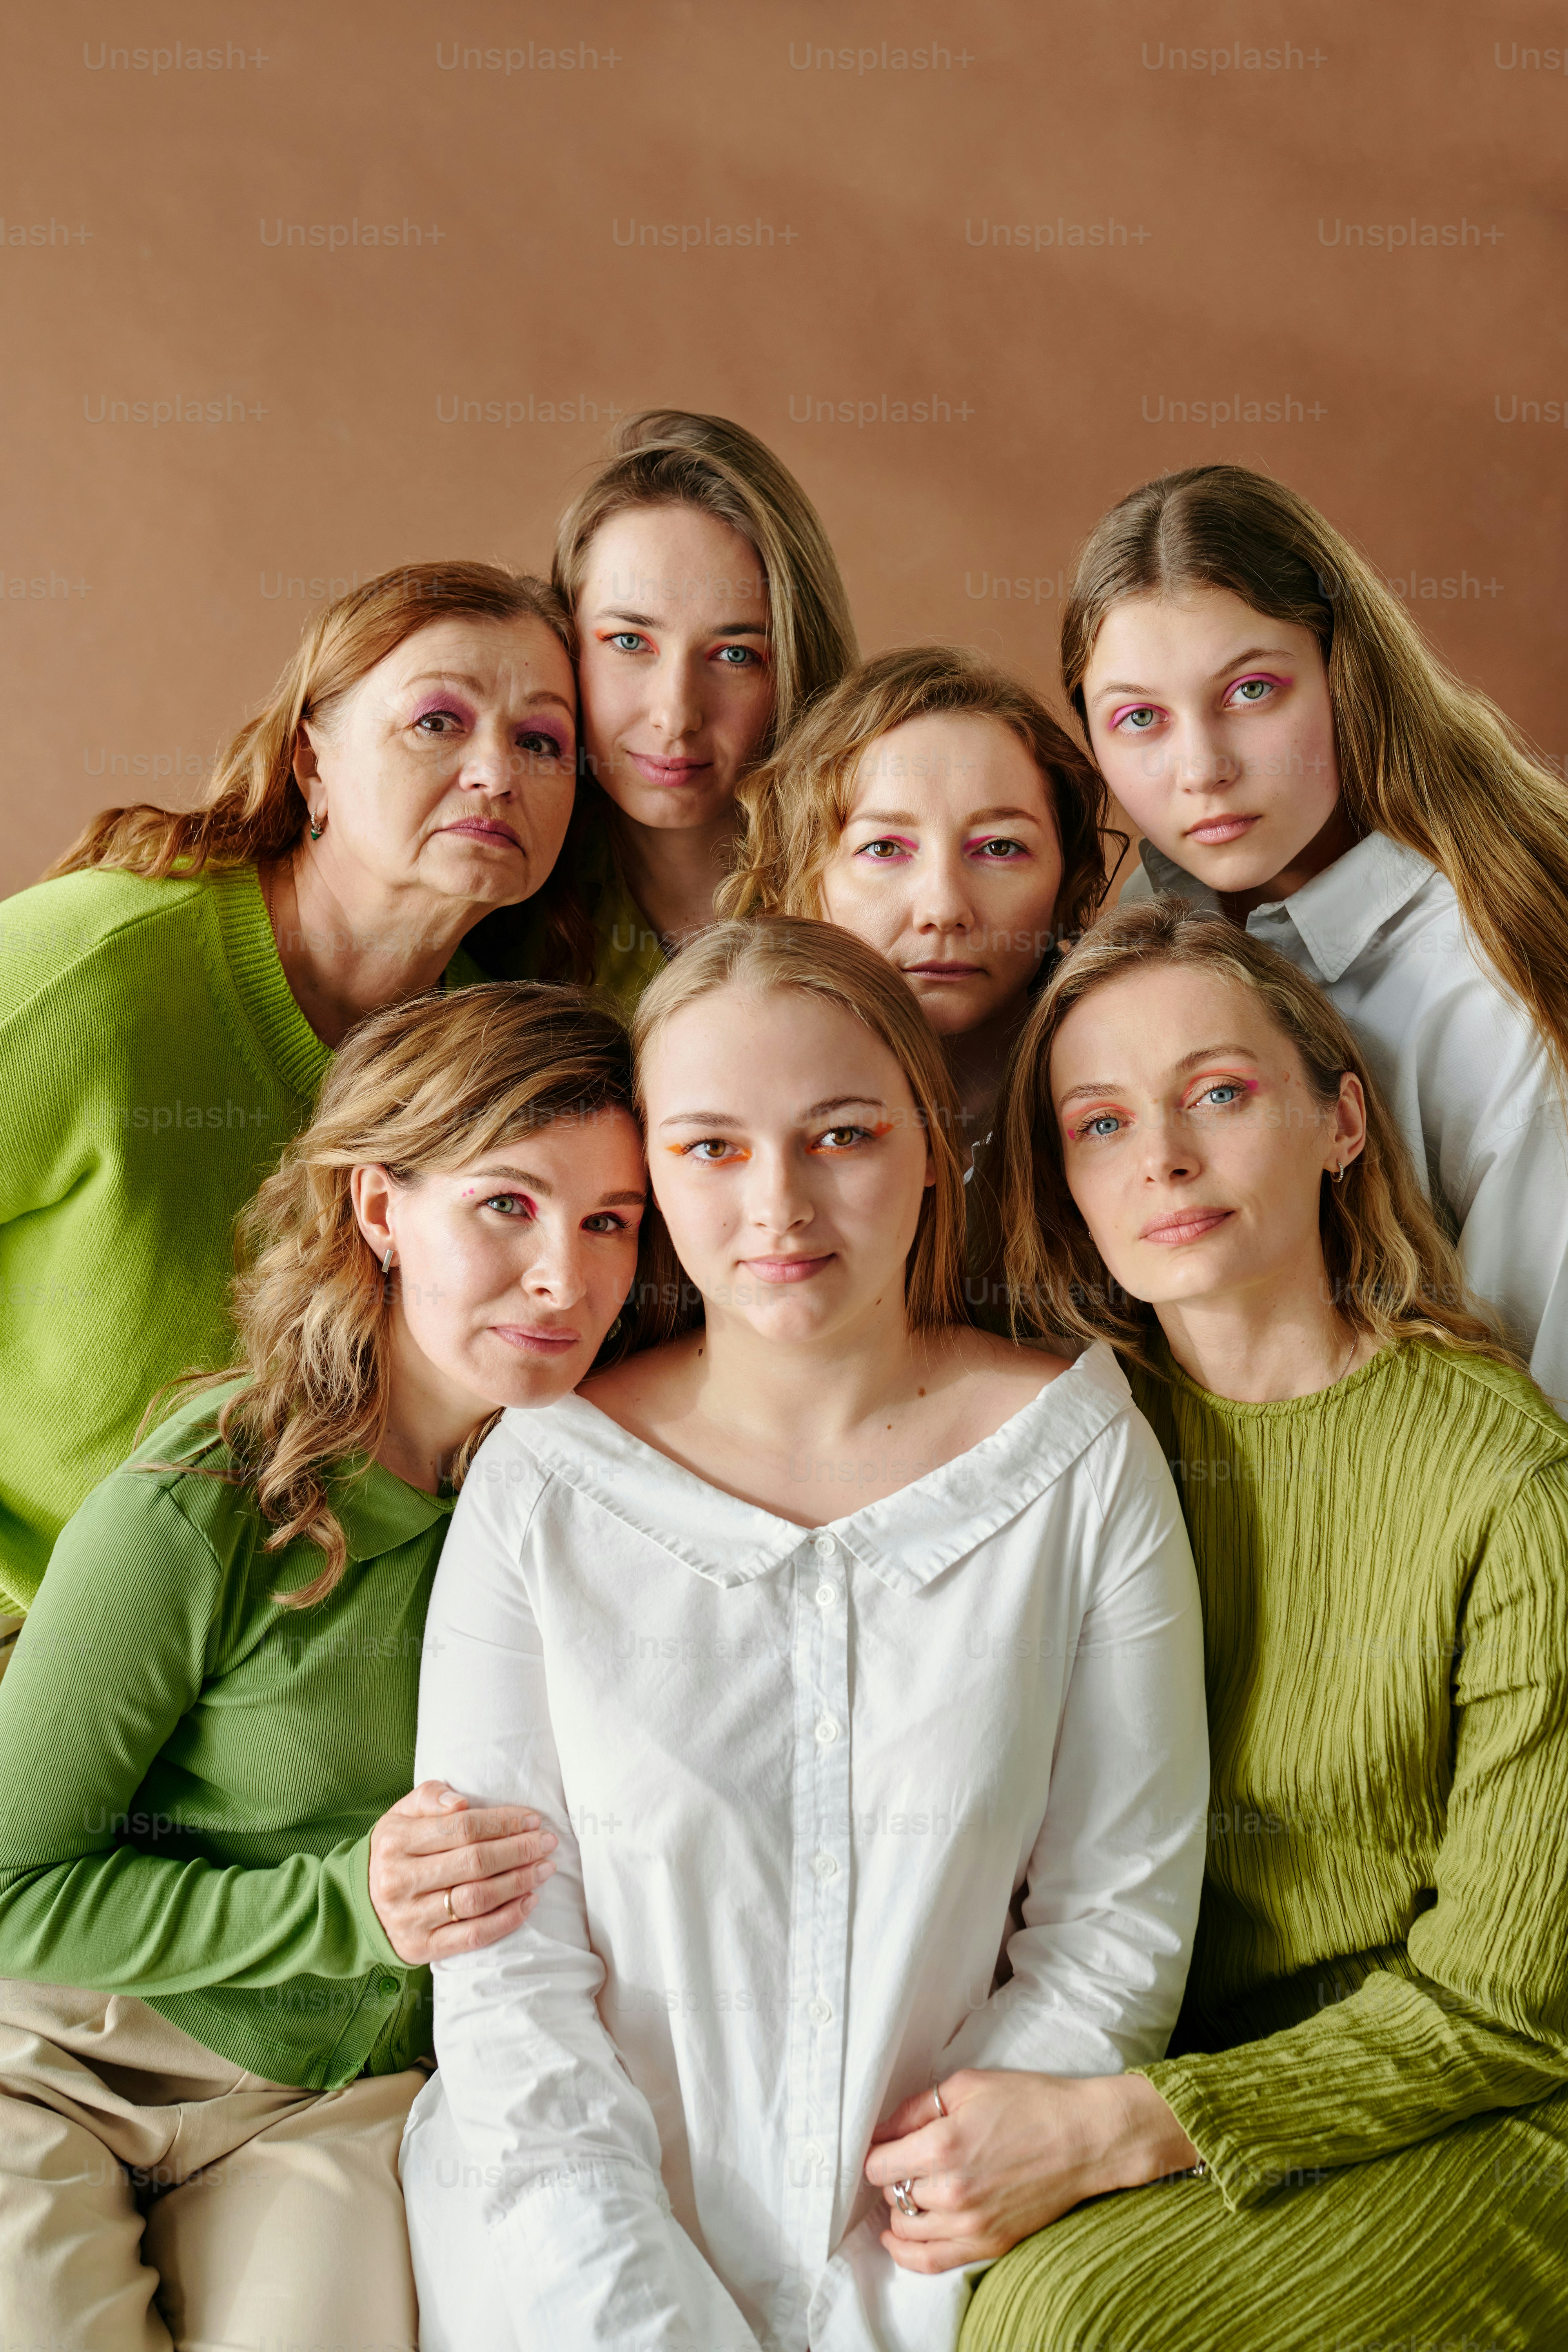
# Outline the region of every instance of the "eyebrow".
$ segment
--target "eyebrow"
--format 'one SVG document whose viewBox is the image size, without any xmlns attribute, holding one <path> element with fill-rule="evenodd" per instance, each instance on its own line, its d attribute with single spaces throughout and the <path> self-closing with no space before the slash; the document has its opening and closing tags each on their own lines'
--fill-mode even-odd
<svg viewBox="0 0 1568 2352">
<path fill-rule="evenodd" d="M 1229 659 L 1211 675 L 1210 683 L 1216 683 L 1236 669 L 1256 660 L 1266 658 L 1292 661 L 1300 657 L 1289 649 L 1277 646 L 1253 646 L 1246 649 Z M 1122 694 L 1147 696 L 1150 690 L 1134 681 L 1110 681 L 1096 690 L 1092 698 L 1098 702 L 1109 696 Z"/>
<path fill-rule="evenodd" d="M 1252 1062 L 1258 1058 L 1253 1049 L 1237 1041 L 1223 1041 L 1195 1049 L 1181 1057 L 1173 1066 L 1180 1071 L 1187 1071 L 1216 1056 L 1239 1056 Z M 1069 1089 L 1058 1098 L 1058 1108 L 1069 1102 L 1084 1097 L 1120 1091 L 1119 1083 L 1111 1079 L 1086 1083 Z"/>
<path fill-rule="evenodd" d="M 481 697 L 488 690 L 485 683 L 470 674 L 447 669 L 416 674 L 405 682 L 405 691 L 425 682 L 462 687 Z M 574 706 L 567 698 L 550 689 L 535 688 L 522 698 L 527 705 L 545 701 L 559 703 L 569 713 L 573 713 Z"/>
<path fill-rule="evenodd" d="M 847 1108 L 858 1107 L 879 1110 L 888 1108 L 882 1097 L 848 1094 L 822 1100 L 810 1106 L 799 1115 L 802 1121 L 814 1120 Z M 692 1110 L 675 1113 L 659 1122 L 661 1128 L 685 1124 L 728 1130 L 738 1129 L 747 1124 L 743 1120 L 721 1111 Z"/>
<path fill-rule="evenodd" d="M 476 1182 L 497 1179 L 520 1184 L 544 1198 L 554 1198 L 554 1189 L 548 1181 L 531 1172 L 508 1165 L 498 1165 L 480 1170 L 463 1171 Z M 601 1207 L 647 1202 L 646 1190 L 609 1192 L 600 1196 L 597 1205 Z"/>
<path fill-rule="evenodd" d="M 1043 821 L 1037 814 L 1021 807 L 998 805 L 972 811 L 961 820 L 965 825 L 1007 818 L 1040 825 Z M 847 823 L 917 824 L 921 819 L 910 811 L 853 811 Z"/>
<path fill-rule="evenodd" d="M 618 608 L 604 608 L 594 616 L 595 621 L 618 620 L 641 627 L 662 626 L 663 623 L 658 615 L 632 612 Z M 747 635 L 765 638 L 768 634 L 767 625 L 741 621 L 731 621 L 717 625 L 706 634 L 733 635 Z"/>
</svg>

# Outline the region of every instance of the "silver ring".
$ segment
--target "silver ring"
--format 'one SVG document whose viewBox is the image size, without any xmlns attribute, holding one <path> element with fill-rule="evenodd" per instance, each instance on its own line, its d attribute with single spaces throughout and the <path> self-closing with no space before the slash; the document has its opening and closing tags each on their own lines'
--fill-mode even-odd
<svg viewBox="0 0 1568 2352">
<path fill-rule="evenodd" d="M 945 2119 L 948 2112 L 943 2104 L 939 2086 L 932 2085 L 932 2094 L 936 2107 L 938 2117 Z"/>
<path fill-rule="evenodd" d="M 907 2218 L 917 2218 L 922 2210 L 912 2195 L 913 2182 L 911 2176 L 893 2185 L 893 2196 L 899 2211 Z"/>
</svg>

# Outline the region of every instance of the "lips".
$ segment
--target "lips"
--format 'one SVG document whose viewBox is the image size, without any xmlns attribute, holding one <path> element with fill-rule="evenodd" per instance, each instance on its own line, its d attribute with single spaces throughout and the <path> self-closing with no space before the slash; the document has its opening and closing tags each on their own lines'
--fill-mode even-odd
<svg viewBox="0 0 1568 2352">
<path fill-rule="evenodd" d="M 1206 845 L 1221 845 L 1240 838 L 1259 821 L 1257 815 L 1234 815 L 1206 819 L 1187 829 L 1184 838 Z"/>
<path fill-rule="evenodd" d="M 497 1326 L 491 1327 L 497 1337 L 521 1353 L 548 1358 L 557 1358 L 581 1344 L 581 1334 L 574 1330 L 559 1331 L 531 1330 L 522 1327 Z"/>
<path fill-rule="evenodd" d="M 443 829 L 448 832 L 480 840 L 486 840 L 521 850 L 522 846 L 520 837 L 508 824 L 498 819 L 465 818 Z"/>
<path fill-rule="evenodd" d="M 712 762 L 708 761 L 664 759 L 657 756 L 628 751 L 626 755 L 643 778 L 654 785 L 668 789 L 677 789 L 702 780 L 711 772 Z"/>
<path fill-rule="evenodd" d="M 940 981 L 959 980 L 984 975 L 984 967 L 979 964 L 951 961 L 933 961 L 905 966 L 903 970 L 908 977 L 920 977 Z"/>
<path fill-rule="evenodd" d="M 1142 1230 L 1140 1239 L 1163 1245 L 1174 1245 L 1201 1239 L 1230 1218 L 1234 1213 L 1227 1209 L 1193 1207 L 1155 1221 Z"/>
<path fill-rule="evenodd" d="M 831 1264 L 834 1253 L 810 1256 L 800 1255 L 783 1258 L 756 1258 L 742 1261 L 759 1282 L 775 1285 L 784 1285 L 809 1279 Z"/>
</svg>

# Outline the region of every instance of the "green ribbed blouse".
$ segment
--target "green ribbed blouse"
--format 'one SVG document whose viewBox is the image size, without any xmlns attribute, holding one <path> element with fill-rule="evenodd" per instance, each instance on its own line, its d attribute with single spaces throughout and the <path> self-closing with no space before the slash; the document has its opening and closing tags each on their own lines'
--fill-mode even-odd
<svg viewBox="0 0 1568 2352">
<path fill-rule="evenodd" d="M 1147 2069 L 1236 2210 L 1261 2203 L 1286 2183 L 1424 2142 L 1462 2118 L 1542 2099 L 1568 2083 L 1568 1431 L 1525 1376 L 1456 1351 L 1413 1342 L 1389 1348 L 1326 1391 L 1257 1405 L 1214 1397 L 1171 1367 L 1168 1381 L 1133 1372 L 1136 1398 L 1163 1442 L 1182 1494 L 1203 1596 L 1213 1777 L 1207 1874 L 1186 2000 L 1168 2058 Z"/>
<path fill-rule="evenodd" d="M 254 866 L 160 881 L 108 870 L 73 874 L 18 893 L 0 906 L 0 1612 L 28 1608 L 59 1529 L 89 1491 L 126 1456 L 151 1397 L 182 1370 L 233 1360 L 226 1291 L 234 1271 L 233 1222 L 307 1118 L 331 1055 L 303 1017 L 283 973 Z M 446 975 L 450 985 L 479 977 L 461 950 Z"/>
</svg>

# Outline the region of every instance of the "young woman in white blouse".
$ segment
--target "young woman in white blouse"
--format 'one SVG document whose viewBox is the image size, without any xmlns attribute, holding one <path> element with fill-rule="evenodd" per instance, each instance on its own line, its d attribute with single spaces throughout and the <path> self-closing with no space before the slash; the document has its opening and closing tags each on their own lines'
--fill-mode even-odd
<svg viewBox="0 0 1568 2352">
<path fill-rule="evenodd" d="M 1201 1875 L 1207 1759 L 1194 1573 L 1167 1469 L 1108 1349 L 1068 1365 L 959 1322 L 961 1182 L 943 1056 L 905 982 L 868 947 L 830 925 L 715 925 L 652 984 L 638 1010 L 640 1092 L 671 1260 L 641 1310 L 653 1347 L 552 1410 L 506 1417 L 479 1455 L 457 1510 L 430 1614 L 417 1766 L 499 1802 L 524 1792 L 559 1837 L 558 1865 L 524 1930 L 437 1971 L 438 2074 L 412 2116 L 402 2160 L 426 2347 L 472 2352 L 637 2346 L 638 2352 L 952 2347 L 970 2290 L 963 2270 L 925 2278 L 893 2263 L 885 2200 L 864 2176 L 876 2127 L 918 2091 L 948 2112 L 984 2090 L 984 2068 L 1110 2077 L 1163 2050 L 1183 1989 Z"/>
<path fill-rule="evenodd" d="M 1568 1141 L 1562 1089 L 1568 1072 L 1568 788 L 1521 748 L 1500 711 L 1447 673 L 1366 561 L 1307 502 L 1274 480 L 1223 464 L 1167 475 L 1134 491 L 1100 520 L 1083 551 L 1062 625 L 1063 678 L 1112 792 L 1147 836 L 1128 899 L 1166 892 L 1218 908 L 1325 987 L 1363 1048 L 1439 1213 L 1456 1234 L 1468 1282 L 1499 1314 L 1559 1409 L 1568 1406 Z"/>
</svg>

